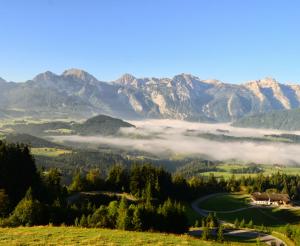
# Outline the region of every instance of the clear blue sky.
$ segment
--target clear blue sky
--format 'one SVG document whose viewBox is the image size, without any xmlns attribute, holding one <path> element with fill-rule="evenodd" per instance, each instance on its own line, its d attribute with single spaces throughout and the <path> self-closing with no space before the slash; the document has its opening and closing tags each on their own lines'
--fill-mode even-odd
<svg viewBox="0 0 300 246">
<path fill-rule="evenodd" d="M 215 78 L 228 82 L 237 82 L 269 76 L 275 77 L 282 82 L 289 81 L 300 82 L 300 1 L 266 0 L 25 0 L 0 0 L 0 76 L 7 80 L 22 81 L 30 79 L 38 73 L 49 70 L 59 74 L 68 68 L 74 67 L 86 70 L 101 80 L 113 80 L 126 72 L 139 76 L 153 76 L 160 77 L 171 76 L 184 72 L 193 74 L 203 78 Z"/>
</svg>

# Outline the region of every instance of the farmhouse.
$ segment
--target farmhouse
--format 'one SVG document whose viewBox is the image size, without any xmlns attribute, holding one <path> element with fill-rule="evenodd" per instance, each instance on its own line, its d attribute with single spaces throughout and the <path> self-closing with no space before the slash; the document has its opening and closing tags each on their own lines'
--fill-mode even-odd
<svg viewBox="0 0 300 246">
<path fill-rule="evenodd" d="M 253 203 L 259 205 L 276 205 L 274 206 L 286 205 L 290 203 L 290 199 L 288 194 L 275 193 L 259 192 L 253 192 L 251 196 Z"/>
</svg>

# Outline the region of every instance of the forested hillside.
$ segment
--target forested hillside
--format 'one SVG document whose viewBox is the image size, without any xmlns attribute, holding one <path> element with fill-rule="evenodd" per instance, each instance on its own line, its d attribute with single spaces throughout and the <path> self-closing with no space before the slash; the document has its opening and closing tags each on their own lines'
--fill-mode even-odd
<svg viewBox="0 0 300 246">
<path fill-rule="evenodd" d="M 282 130 L 295 131 L 300 130 L 300 109 L 295 109 L 293 110 L 283 110 L 270 112 L 268 113 L 255 115 L 242 118 L 238 120 L 231 125 L 239 127 L 258 128 L 262 128 L 277 129 Z"/>
</svg>

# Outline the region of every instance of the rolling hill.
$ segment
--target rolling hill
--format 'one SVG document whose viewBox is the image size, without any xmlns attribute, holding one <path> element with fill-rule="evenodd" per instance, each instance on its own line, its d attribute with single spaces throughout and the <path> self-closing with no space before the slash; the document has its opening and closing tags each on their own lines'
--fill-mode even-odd
<svg viewBox="0 0 300 246">
<path fill-rule="evenodd" d="M 125 127 L 133 127 L 135 126 L 131 124 L 124 121 L 120 119 L 113 118 L 105 115 L 98 115 L 87 120 L 83 123 L 81 124 L 77 124 L 73 125 L 72 129 L 76 132 L 81 135 L 112 135 L 116 134 L 119 130 L 120 128 Z"/>
</svg>

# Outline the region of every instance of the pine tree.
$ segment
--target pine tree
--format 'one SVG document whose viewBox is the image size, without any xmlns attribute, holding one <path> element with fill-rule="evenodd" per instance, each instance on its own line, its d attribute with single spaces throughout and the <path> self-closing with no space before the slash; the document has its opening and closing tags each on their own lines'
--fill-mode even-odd
<svg viewBox="0 0 300 246">
<path fill-rule="evenodd" d="M 139 206 L 135 206 L 133 214 L 132 222 L 133 226 L 133 229 L 136 231 L 141 231 L 142 229 L 142 223 L 141 214 L 141 210 Z"/>
<path fill-rule="evenodd" d="M 75 226 L 80 226 L 79 218 L 77 217 L 76 216 L 74 223 Z"/>
<path fill-rule="evenodd" d="M 25 225 L 33 226 L 34 225 L 39 225 L 45 223 L 44 216 L 44 208 L 42 204 L 37 200 L 33 198 L 32 192 L 31 188 L 29 188 L 26 193 L 25 197 L 21 200 L 15 208 L 12 214 L 9 218 L 9 220 L 14 226 Z"/>
<path fill-rule="evenodd" d="M 81 227 L 87 227 L 88 225 L 86 216 L 83 214 L 81 217 L 79 224 Z"/>
<path fill-rule="evenodd" d="M 126 230 L 129 229 L 130 225 L 130 218 L 128 214 L 128 208 L 127 201 L 123 196 L 120 202 L 118 211 L 117 226 L 118 229 Z"/>
<path fill-rule="evenodd" d="M 209 228 L 206 226 L 205 225 L 202 229 L 202 235 L 201 236 L 202 240 L 208 240 L 209 238 Z"/>
<path fill-rule="evenodd" d="M 235 228 L 239 228 L 239 221 L 237 217 L 234 222 L 234 224 Z"/>
<path fill-rule="evenodd" d="M 239 225 L 240 228 L 244 228 L 245 226 L 245 222 L 244 218 L 243 218 Z"/>
<path fill-rule="evenodd" d="M 85 189 L 87 185 L 87 183 L 85 177 L 82 177 L 81 173 L 79 172 L 77 172 L 73 177 L 71 185 L 69 186 L 69 190 L 72 191 L 81 191 L 85 190 Z"/>
<path fill-rule="evenodd" d="M 221 225 L 219 225 L 217 235 L 217 241 L 219 242 L 223 242 L 224 241 L 223 226 Z"/>
<path fill-rule="evenodd" d="M 253 220 L 251 219 L 248 224 L 249 229 L 250 228 L 253 228 Z"/>
</svg>

